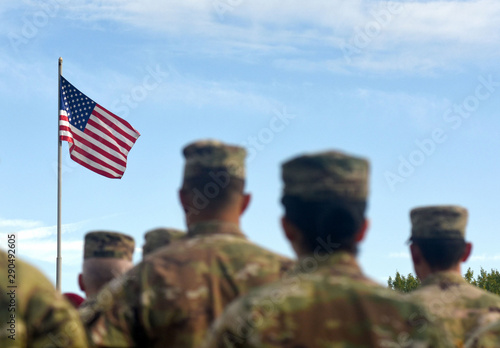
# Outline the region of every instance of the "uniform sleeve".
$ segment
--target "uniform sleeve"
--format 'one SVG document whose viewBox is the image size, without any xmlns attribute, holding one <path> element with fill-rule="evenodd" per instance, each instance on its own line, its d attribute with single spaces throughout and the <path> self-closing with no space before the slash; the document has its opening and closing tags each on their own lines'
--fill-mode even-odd
<svg viewBox="0 0 500 348">
<path fill-rule="evenodd" d="M 60 294 L 56 290 L 50 281 L 40 272 L 32 266 L 26 263 L 18 261 L 20 280 L 17 285 L 18 296 L 19 304 L 18 309 L 24 323 L 26 330 L 25 338 L 28 347 L 89 347 L 84 329 L 77 312 L 67 300 Z"/>
<path fill-rule="evenodd" d="M 76 311 L 61 295 L 55 291 L 50 291 L 38 289 L 31 297 L 28 306 L 26 317 L 28 336 L 28 346 L 36 348 L 39 347 L 88 347 L 87 340 L 84 329 Z"/>
</svg>

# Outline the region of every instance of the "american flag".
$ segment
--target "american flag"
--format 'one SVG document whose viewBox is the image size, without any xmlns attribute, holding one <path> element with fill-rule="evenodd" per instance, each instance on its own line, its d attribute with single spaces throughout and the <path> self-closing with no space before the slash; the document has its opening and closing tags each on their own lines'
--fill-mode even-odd
<svg viewBox="0 0 500 348">
<path fill-rule="evenodd" d="M 59 134 L 61 141 L 67 141 L 69 145 L 70 156 L 74 161 L 99 174 L 111 178 L 121 178 L 126 168 L 127 156 L 133 145 L 140 135 L 130 124 L 104 108 L 83 94 L 64 78 L 60 76 L 61 80 L 60 101 Z"/>
</svg>

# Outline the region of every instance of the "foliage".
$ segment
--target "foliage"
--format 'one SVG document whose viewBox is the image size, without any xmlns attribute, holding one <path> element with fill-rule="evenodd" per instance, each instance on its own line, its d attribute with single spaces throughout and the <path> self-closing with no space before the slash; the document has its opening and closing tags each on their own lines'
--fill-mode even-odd
<svg viewBox="0 0 500 348">
<path fill-rule="evenodd" d="M 492 269 L 488 274 L 482 267 L 479 274 L 475 280 L 473 272 L 469 267 L 464 277 L 468 282 L 482 289 L 486 290 L 495 294 L 500 295 L 500 271 Z"/>
<path fill-rule="evenodd" d="M 464 279 L 471 284 L 480 288 L 498 295 L 500 295 L 500 273 L 498 270 L 492 269 L 490 273 L 481 268 L 479 275 L 474 279 L 474 272 L 469 268 L 464 275 Z M 410 292 L 415 289 L 420 285 L 419 279 L 410 273 L 406 277 L 397 271 L 394 279 L 389 276 L 388 283 L 388 288 L 405 293 Z"/>
<path fill-rule="evenodd" d="M 388 283 L 388 287 L 391 289 L 400 291 L 405 293 L 410 292 L 417 288 L 420 284 L 420 280 L 411 273 L 410 272 L 407 276 L 401 275 L 397 270 L 394 280 L 389 276 Z"/>
</svg>

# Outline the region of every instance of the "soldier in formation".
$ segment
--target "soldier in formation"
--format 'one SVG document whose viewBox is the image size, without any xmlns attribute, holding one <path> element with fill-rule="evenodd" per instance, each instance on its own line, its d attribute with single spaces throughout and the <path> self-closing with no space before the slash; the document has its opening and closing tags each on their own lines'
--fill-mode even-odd
<svg viewBox="0 0 500 348">
<path fill-rule="evenodd" d="M 86 234 L 84 241 L 84 257 L 82 273 L 78 276 L 79 288 L 86 293 L 86 300 L 79 306 L 80 314 L 85 313 L 85 308 L 91 306 L 96 300 L 97 295 L 104 285 L 113 279 L 125 273 L 133 267 L 132 261 L 135 243 L 132 237 L 122 233 L 107 231 L 94 231 Z"/>
<path fill-rule="evenodd" d="M 88 346 L 84 329 L 79 319 L 77 311 L 72 306 L 53 286 L 49 280 L 39 271 L 34 267 L 27 263 L 14 257 L 10 257 L 4 250 L 0 250 L 0 269 L 2 273 L 0 280 L 0 347 L 24 348 L 61 347 L 75 347 L 84 348 Z M 16 271 L 8 273 L 8 270 Z"/>
<path fill-rule="evenodd" d="M 435 319 L 443 324 L 447 332 L 451 334 L 457 347 L 461 347 L 471 334 L 475 332 L 479 327 L 500 319 L 500 297 L 470 284 L 461 276 L 461 265 L 471 254 L 472 244 L 465 241 L 465 232 L 468 216 L 467 210 L 459 206 L 427 206 L 413 209 L 410 213 L 412 225 L 410 250 L 416 274 L 422 282 L 421 287 L 410 293 L 409 298 L 424 304 Z"/>
<path fill-rule="evenodd" d="M 154 251 L 162 247 L 170 244 L 177 240 L 185 237 L 186 233 L 180 230 L 172 228 L 156 228 L 146 232 L 144 236 L 145 242 L 142 248 L 143 258 L 150 254 Z"/>
</svg>

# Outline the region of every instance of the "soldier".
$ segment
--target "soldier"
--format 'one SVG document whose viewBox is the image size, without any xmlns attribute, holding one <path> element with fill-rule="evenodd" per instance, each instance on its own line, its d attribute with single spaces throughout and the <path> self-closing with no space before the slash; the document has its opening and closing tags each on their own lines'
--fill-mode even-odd
<svg viewBox="0 0 500 348">
<path fill-rule="evenodd" d="M 479 328 L 467 341 L 465 345 L 466 348 L 496 348 L 500 347 L 500 321 L 493 323 L 486 326 Z"/>
<path fill-rule="evenodd" d="M 145 233 L 144 238 L 145 238 L 145 242 L 142 249 L 143 253 L 143 258 L 147 255 L 160 248 L 167 245 L 186 236 L 185 232 L 172 228 L 156 228 Z"/>
<path fill-rule="evenodd" d="M 239 228 L 240 218 L 250 202 L 250 195 L 244 192 L 245 175 L 244 164 L 246 152 L 243 148 L 224 144 L 217 141 L 199 141 L 185 147 L 183 153 L 186 159 L 183 182 L 179 194 L 188 229 L 186 237 L 151 254 L 124 276 L 124 281 L 119 284 L 115 281 L 102 291 L 107 291 L 106 301 L 98 301 L 95 315 L 90 326 L 91 336 L 95 344 L 100 347 L 120 346 L 163 347 L 199 347 L 212 321 L 220 315 L 227 304 L 252 288 L 278 279 L 291 265 L 291 260 L 251 243 Z"/>
<path fill-rule="evenodd" d="M 377 284 L 363 274 L 356 260 L 358 243 L 364 238 L 368 224 L 365 215 L 368 192 L 368 178 L 369 164 L 367 160 L 342 153 L 331 151 L 297 157 L 283 164 L 282 171 L 284 190 L 282 200 L 285 210 L 282 225 L 285 234 L 299 258 L 298 267 L 287 277 L 273 284 L 267 285 L 235 301 L 217 322 L 204 347 L 437 347 L 446 346 L 446 342 L 440 342 L 439 333 L 426 317 L 424 309 L 403 299 L 400 295 Z"/>
<path fill-rule="evenodd" d="M 468 215 L 467 209 L 459 206 L 431 206 L 412 209 L 410 215 L 412 226 L 410 248 L 415 271 L 417 275 L 422 282 L 421 287 L 409 294 L 409 297 L 424 304 L 436 319 L 443 323 L 446 329 L 452 336 L 456 345 L 461 346 L 474 331 L 479 327 L 493 321 L 500 320 L 500 297 L 480 289 L 466 282 L 461 275 L 461 264 L 469 257 L 472 247 L 471 243 L 465 241 L 465 231 Z"/>
<path fill-rule="evenodd" d="M 80 289 L 86 293 L 86 300 L 79 306 L 80 314 L 84 313 L 86 307 L 95 302 L 97 294 L 106 283 L 131 269 L 133 266 L 132 260 L 135 244 L 134 239 L 127 235 L 118 232 L 100 231 L 94 231 L 85 234 L 83 270 L 78 279 Z"/>
<path fill-rule="evenodd" d="M 0 279 L 0 347 L 11 347 L 15 348 L 28 347 L 88 347 L 85 333 L 76 311 L 53 286 L 47 278 L 36 268 L 16 258 L 11 258 L 12 254 L 0 250 L 0 268 L 2 272 Z"/>
</svg>

